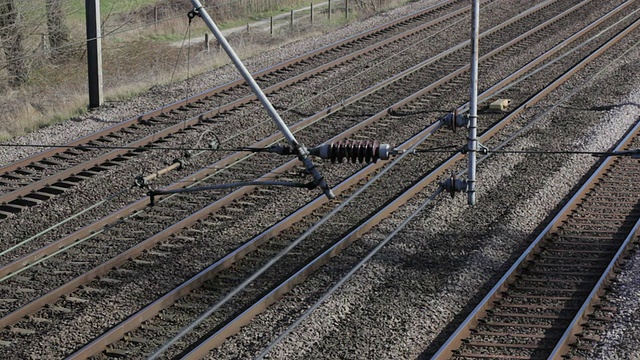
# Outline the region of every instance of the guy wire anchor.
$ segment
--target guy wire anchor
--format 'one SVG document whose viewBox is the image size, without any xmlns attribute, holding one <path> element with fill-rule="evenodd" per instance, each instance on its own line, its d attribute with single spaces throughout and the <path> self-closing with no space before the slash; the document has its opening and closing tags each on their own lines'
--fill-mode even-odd
<svg viewBox="0 0 640 360">
<path fill-rule="evenodd" d="M 203 7 L 199 0 L 190 0 L 194 8 L 188 15 L 190 20 L 196 16 L 200 16 L 211 31 L 243 77 L 262 104 L 286 139 L 294 151 L 298 158 L 304 165 L 308 173 L 312 175 L 314 184 L 322 189 L 325 195 L 330 199 L 334 199 L 335 196 L 323 177 L 318 170 L 309 157 L 309 153 L 305 146 L 297 141 L 289 129 L 251 75 L 225 38 L 215 23 Z"/>
</svg>

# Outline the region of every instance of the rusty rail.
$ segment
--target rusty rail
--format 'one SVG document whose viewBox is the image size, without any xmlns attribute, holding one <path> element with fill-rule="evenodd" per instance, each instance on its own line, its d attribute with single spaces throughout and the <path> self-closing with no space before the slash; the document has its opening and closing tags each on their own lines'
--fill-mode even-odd
<svg viewBox="0 0 640 360">
<path fill-rule="evenodd" d="M 84 276 L 75 279 L 70 285 L 70 287 L 63 291 L 55 291 L 50 299 L 55 299 L 66 292 L 71 291 L 84 281 L 88 281 L 91 277 L 94 278 L 101 273 L 103 274 L 114 266 L 118 266 L 117 262 L 112 260 L 96 268 L 96 273 L 86 277 Z M 32 303 L 28 305 L 35 305 L 30 310 L 25 312 L 20 316 L 17 315 L 11 318 L 4 317 L 1 323 L 5 326 L 21 319 L 26 314 L 31 313 L 28 311 L 34 311 L 39 307 Z M 142 246 L 137 246 L 136 248 L 132 248 L 131 251 L 126 253 L 120 263 L 126 261 L 125 257 L 129 258 L 135 256 L 141 252 L 143 248 Z M 149 244 L 157 243 L 161 237 L 168 236 L 171 231 L 163 231 L 152 238 L 145 246 L 150 246 Z M 178 223 L 173 231 L 189 225 L 190 220 Z M 214 210 L 207 208 L 197 213 L 200 216 L 204 216 Z M 281 167 L 280 169 L 274 170 L 277 172 L 283 171 Z M 381 117 L 390 111 L 387 110 L 386 112 L 382 113 Z M 530 105 L 536 102 L 531 102 L 527 104 Z M 41 302 L 39 306 L 43 306 Z"/>
</svg>

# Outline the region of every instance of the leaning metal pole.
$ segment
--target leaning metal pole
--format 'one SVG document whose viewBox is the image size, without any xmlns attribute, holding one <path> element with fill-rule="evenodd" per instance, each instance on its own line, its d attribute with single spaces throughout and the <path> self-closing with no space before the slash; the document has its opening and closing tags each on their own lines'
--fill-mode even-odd
<svg viewBox="0 0 640 360">
<path fill-rule="evenodd" d="M 478 40 L 479 36 L 479 0 L 473 0 L 472 28 L 471 39 L 471 71 L 470 75 L 471 79 L 470 96 L 469 124 L 468 145 L 468 177 L 467 182 L 468 204 L 475 205 L 476 201 L 475 195 L 476 181 L 476 157 L 478 148 L 477 131 L 477 102 L 478 62 L 479 44 Z"/>
<path fill-rule="evenodd" d="M 305 166 L 307 170 L 314 178 L 314 183 L 320 187 L 329 199 L 333 199 L 335 197 L 328 185 L 318 170 L 309 157 L 309 153 L 304 145 L 299 143 L 289 129 L 251 75 L 225 38 L 222 33 L 203 7 L 199 0 L 190 0 L 194 7 L 194 12 L 202 18 L 232 61 L 245 80 L 249 85 L 268 113 L 291 146 L 295 151 L 299 159 Z"/>
</svg>

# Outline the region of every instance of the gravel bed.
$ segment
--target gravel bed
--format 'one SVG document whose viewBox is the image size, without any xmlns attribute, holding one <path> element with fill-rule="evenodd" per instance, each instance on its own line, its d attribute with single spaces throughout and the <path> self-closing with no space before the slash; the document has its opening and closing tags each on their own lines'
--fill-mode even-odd
<svg viewBox="0 0 640 360">
<path fill-rule="evenodd" d="M 428 358 L 464 318 L 465 312 L 471 310 L 545 223 L 595 163 L 596 159 L 581 154 L 560 157 L 528 155 L 496 155 L 480 165 L 478 176 L 480 180 L 477 207 L 469 208 L 463 195 L 453 199 L 441 198 L 388 245 L 352 279 L 307 319 L 270 354 L 270 358 L 329 358 L 333 359 L 388 358 Z M 602 151 L 611 147 L 640 115 L 640 92 L 628 78 L 637 78 L 638 70 L 636 63 L 640 53 L 637 48 L 592 86 L 583 89 L 569 101 L 546 116 L 524 136 L 514 141 L 512 149 L 540 148 L 547 149 L 570 148 L 574 150 Z M 326 277 L 336 277 L 349 259 L 350 249 L 310 280 L 297 288 L 283 301 L 265 312 L 243 331 L 215 352 L 215 358 L 253 357 L 260 352 L 266 337 L 273 339 L 299 314 L 301 301 L 310 304 L 322 293 L 317 289 L 330 282 Z M 636 301 L 629 301 L 618 329 L 628 329 L 616 345 L 617 358 L 637 358 L 638 340 L 633 328 L 638 311 Z M 398 220 L 386 222 L 364 239 L 363 243 L 379 241 L 397 226 Z M 555 91 L 554 99 L 567 95 L 574 83 Z M 532 109 L 526 118 L 549 108 L 542 104 L 539 109 Z M 411 210 L 410 206 L 398 212 L 399 220 Z M 625 293 L 631 298 L 638 291 L 631 286 Z M 608 358 L 606 349 L 595 358 Z"/>
<path fill-rule="evenodd" d="M 69 228 L 77 228 L 90 219 L 98 218 L 122 205 L 135 200 L 143 190 L 125 190 L 131 186 L 132 180 L 142 168 L 142 173 L 148 173 L 163 166 L 163 161 L 167 164 L 174 158 L 182 158 L 180 152 L 175 151 L 165 154 L 163 158 L 157 158 L 157 153 L 152 152 L 144 154 L 129 162 L 120 169 L 116 178 L 111 178 L 110 174 L 105 174 L 92 180 L 90 184 L 83 184 L 59 197 L 54 205 L 48 203 L 41 207 L 26 210 L 20 217 L 4 221 L 0 226 L 3 232 L 13 239 L 22 239 L 28 237 L 32 234 L 45 229 L 51 224 L 66 216 L 73 214 L 73 209 L 83 208 L 97 199 L 113 194 L 114 189 L 122 189 L 122 194 L 113 201 L 82 215 L 66 226 L 51 233 L 41 239 L 38 243 L 44 243 L 49 238 L 56 238 L 67 232 Z M 268 129 L 266 132 L 254 132 L 236 138 L 231 145 L 240 145 L 250 143 L 269 133 Z M 332 94 L 336 96 L 345 96 L 355 89 L 361 89 L 364 83 L 352 80 L 350 84 Z M 229 117 L 225 122 L 234 122 L 234 119 L 257 118 L 256 122 L 260 123 L 264 119 L 264 115 L 251 117 L 242 116 L 250 109 L 244 109 Z M 190 167 L 205 166 L 219 157 L 204 157 L 197 160 L 189 162 Z M 170 179 L 179 179 L 179 175 L 186 174 L 185 170 L 160 179 L 156 186 L 170 183 Z M 35 216 L 39 219 L 35 228 L 21 226 L 24 220 Z M 184 143 L 193 143 L 200 134 L 196 133 L 182 138 L 179 142 Z M 300 137 L 310 143 L 316 143 L 323 140 L 307 136 L 303 132 Z M 500 11 L 493 20 L 498 21 L 509 14 Z M 288 113 L 285 117 L 291 121 L 297 118 L 297 114 Z M 42 218 L 40 214 L 47 214 L 49 222 Z M 385 69 L 387 73 L 392 69 Z M 11 254 L 14 259 L 16 254 Z M 304 93 L 303 89 L 298 93 Z"/>
<path fill-rule="evenodd" d="M 95 201 L 112 195 L 116 189 L 122 189 L 122 194 L 115 199 L 79 217 L 61 229 L 52 232 L 38 241 L 43 244 L 48 238 L 53 239 L 60 236 L 71 228 L 75 229 L 92 219 L 98 218 L 137 198 L 144 191 L 136 189 L 128 190 L 135 176 L 152 172 L 170 163 L 172 159 L 184 157 L 178 150 L 165 153 L 149 152 L 129 161 L 119 169 L 116 177 L 108 173 L 102 174 L 89 182 L 68 191 L 62 196 L 57 197 L 55 203 L 47 203 L 42 206 L 25 210 L 21 216 L 4 221 L 0 226 L 0 230 L 12 239 L 23 239 L 43 230 L 66 216 L 71 216 L 75 210 L 84 208 Z M 257 123 L 264 123 L 260 131 L 253 131 L 234 137 L 232 141 L 225 141 L 225 146 L 234 147 L 249 144 L 270 134 L 273 130 L 267 117 L 263 112 L 254 115 L 255 107 L 247 107 L 225 117 L 224 123 L 207 128 L 210 130 L 214 129 L 222 141 L 232 136 L 233 127 L 226 125 L 230 123 L 237 124 L 248 119 L 251 123 L 247 126 Z M 305 85 L 295 85 L 287 94 L 295 93 L 289 96 L 274 94 L 274 105 L 294 101 L 301 102 L 307 90 Z M 367 83 L 353 80 L 347 85 L 331 92 L 331 98 L 345 96 L 363 88 Z M 220 158 L 218 153 L 210 156 L 201 156 L 196 160 L 192 159 L 188 161 L 189 170 L 205 166 Z M 183 171 L 175 172 L 156 181 L 155 187 L 165 185 L 187 174 L 187 169 Z M 177 136 L 174 144 L 193 144 L 202 134 L 193 132 L 183 136 Z M 284 119 L 290 123 L 296 121 L 299 115 L 296 111 L 283 114 Z M 21 226 L 25 219 L 38 217 L 37 225 L 29 227 Z M 322 105 L 323 99 L 315 99 L 314 102 L 305 104 L 306 111 L 312 103 L 321 108 L 328 104 Z M 316 137 L 306 137 L 301 137 L 313 144 L 324 140 Z M 341 81 L 342 77 L 336 75 L 332 81 Z M 383 69 L 387 74 L 394 69 Z M 324 78 L 325 83 L 332 80 Z M 377 74 L 372 79 L 383 75 Z"/>
<path fill-rule="evenodd" d="M 3 222 L 0 226 L 1 231 L 12 239 L 23 239 L 45 229 L 50 225 L 74 213 L 75 209 L 81 209 L 99 199 L 112 195 L 116 189 L 122 189 L 123 193 L 112 201 L 105 204 L 77 218 L 62 229 L 52 232 L 39 242 L 44 243 L 47 237 L 53 239 L 60 236 L 70 228 L 77 228 L 88 221 L 102 216 L 120 207 L 137 199 L 144 190 L 135 189 L 127 190 L 131 185 L 133 178 L 137 175 L 150 173 L 167 164 L 173 159 L 184 157 L 178 150 L 160 154 L 152 152 L 141 155 L 119 168 L 115 179 L 112 174 L 105 173 L 68 191 L 64 195 L 57 197 L 55 203 L 48 203 L 36 208 L 27 209 L 20 216 Z M 274 130 L 265 114 L 254 115 L 255 106 L 248 108 L 244 108 L 235 113 L 225 117 L 225 122 L 211 128 L 216 130 L 221 140 L 231 137 L 235 127 L 229 127 L 227 123 L 235 123 L 247 119 L 253 123 L 265 123 L 259 131 L 254 131 L 238 136 L 224 145 L 229 147 L 240 146 L 250 144 L 268 135 Z M 193 169 L 206 166 L 220 158 L 220 154 L 213 154 L 209 156 L 201 156 L 197 159 L 191 159 L 187 161 L 188 169 L 172 173 L 158 180 L 154 186 L 160 186 L 168 184 L 173 180 L 180 179 Z M 177 136 L 176 142 L 180 144 L 191 144 L 200 138 L 201 134 L 196 131 L 184 136 Z M 295 85 L 303 89 L 297 91 L 295 86 L 286 93 L 298 93 L 286 101 L 296 98 L 298 102 L 307 90 L 302 86 Z M 21 226 L 25 219 L 38 217 L 37 225 L 29 227 Z M 282 116 L 290 123 L 298 119 L 298 113 L 287 113 Z M 340 96 L 353 89 L 350 87 L 343 87 L 340 92 L 334 92 L 331 96 Z M 323 108 L 322 99 L 315 99 L 316 108 Z M 323 140 L 316 137 L 310 139 L 316 143 Z M 359 84 L 357 89 L 361 89 L 364 84 Z M 341 77 L 337 77 L 333 80 L 340 81 Z M 276 98 L 284 96 L 275 94 Z M 276 99 L 276 105 L 281 101 Z M 44 220 L 42 214 L 47 214 Z"/>
<path fill-rule="evenodd" d="M 462 198 L 439 202 L 433 212 L 417 221 L 409 232 L 405 232 L 382 254 L 325 305 L 273 353 L 275 358 L 317 357 L 346 358 L 380 357 L 385 358 L 417 357 L 457 314 L 484 285 L 489 286 L 496 272 L 522 244 L 511 236 L 517 234 L 524 239 L 575 184 L 593 163 L 593 159 L 577 156 L 553 160 L 549 166 L 555 174 L 527 190 L 526 182 L 533 180 L 519 178 L 518 174 L 537 159 L 516 155 L 489 160 L 481 166 L 480 207 L 468 210 Z M 571 139 L 577 147 L 584 145 L 593 150 L 605 150 L 637 116 L 638 109 L 631 105 L 624 105 L 597 118 L 611 132 L 606 135 L 587 135 L 597 127 L 593 118 L 586 125 L 548 122 L 535 130 L 541 133 L 540 138 L 517 140 L 520 147 L 547 145 L 549 134 L 575 126 L 580 129 Z M 112 104 L 113 108 L 100 110 L 107 118 L 110 110 L 121 119 L 139 112 L 145 106 L 152 110 L 155 97 L 149 97 L 150 103 L 143 102 L 145 95 L 131 104 Z M 456 251 L 468 254 L 464 262 L 454 264 L 467 270 L 462 274 L 442 266 L 449 259 L 451 243 L 457 244 Z M 97 328 L 108 326 L 113 317 L 122 318 L 130 308 L 104 317 L 75 319 L 78 327 L 89 321 Z M 232 343 L 227 346 L 236 350 L 225 353 L 230 357 L 256 354 L 249 337 L 247 347 Z M 257 69 L 279 61 L 276 52 L 265 58 L 261 56 L 246 62 Z M 633 93 L 627 97 L 619 88 L 615 93 L 599 95 L 598 101 L 608 95 L 612 99 L 637 103 L 640 93 Z M 396 225 L 391 221 L 364 240 L 363 244 L 373 244 L 377 238 L 383 237 Z M 287 51 L 302 53 L 319 46 L 315 39 L 306 43 L 287 46 Z M 58 135 L 61 142 L 77 137 L 78 131 L 72 135 L 44 128 L 44 139 L 53 133 Z M 254 323 L 263 325 L 256 333 L 274 334 L 269 321 L 259 319 Z M 127 307 L 131 304 L 116 297 L 103 298 L 103 306 L 108 307 L 121 302 Z M 50 346 L 64 346 L 49 338 L 40 341 L 50 344 L 35 353 L 45 356 Z M 488 192 L 519 181 L 523 183 L 503 193 Z M 405 13 L 424 7 L 428 2 L 412 3 L 404 9 Z M 154 294 L 132 289 L 131 295 L 152 299 Z M 327 284 L 334 274 L 328 269 L 318 275 Z M 265 316 L 279 318 L 273 312 L 287 306 L 285 302 L 269 310 Z M 360 24 L 347 27 L 354 33 L 372 26 Z M 398 10 L 376 18 L 385 21 L 398 16 Z M 15 159 L 24 153 L 0 154 L 0 159 Z M 93 123 L 89 117 L 71 123 L 80 126 Z M 182 273 L 196 270 L 202 264 L 194 261 Z M 299 300 L 304 297 L 304 286 L 294 291 Z M 342 38 L 345 34 L 334 37 L 322 36 L 327 43 Z M 462 215 L 474 217 L 471 224 L 461 221 Z M 586 116 L 602 115 L 603 111 L 586 111 Z M 162 87 L 163 96 L 175 90 Z M 227 235 L 240 229 L 223 229 Z M 402 305 L 389 309 L 390 301 Z M 42 141 L 33 133 L 34 138 L 22 141 Z M 281 59 L 291 58 L 292 53 L 287 52 Z M 365 302 L 373 304 L 373 308 L 364 307 Z M 274 213 L 281 209 L 274 203 Z M 184 256 L 183 261 L 188 262 L 192 257 Z M 435 284 L 422 279 L 436 279 Z M 353 253 L 367 250 L 354 248 Z M 486 213 L 485 203 L 492 212 Z M 212 85 L 204 82 L 203 89 Z M 558 170 L 561 162 L 567 163 Z M 307 49 L 308 43 L 316 43 Z M 148 271 L 144 268 L 133 271 Z M 355 256 L 348 253 L 344 257 Z"/>
</svg>

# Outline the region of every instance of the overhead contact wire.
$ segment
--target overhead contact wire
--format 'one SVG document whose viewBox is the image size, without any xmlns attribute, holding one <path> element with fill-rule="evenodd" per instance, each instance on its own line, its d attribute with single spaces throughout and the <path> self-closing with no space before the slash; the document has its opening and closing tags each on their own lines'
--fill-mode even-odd
<svg viewBox="0 0 640 360">
<path fill-rule="evenodd" d="M 250 276 L 215 305 L 201 315 L 193 322 L 182 330 L 175 336 L 155 352 L 149 359 L 156 359 L 161 355 L 175 343 L 189 333 L 230 300 L 266 271 L 270 269 L 273 265 L 317 230 L 321 226 L 343 209 L 363 192 L 376 182 L 392 168 L 400 162 L 410 152 L 405 152 L 395 159 L 387 166 L 362 187 L 357 190 L 327 215 L 318 221 L 288 246 L 272 258 L 265 265 Z M 426 134 L 409 149 L 414 149 L 420 144 L 424 142 L 432 133 Z"/>
</svg>

